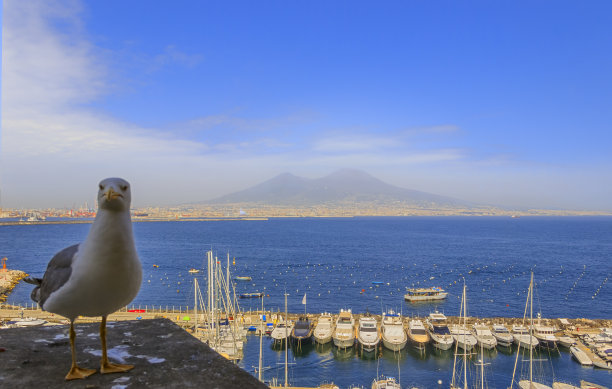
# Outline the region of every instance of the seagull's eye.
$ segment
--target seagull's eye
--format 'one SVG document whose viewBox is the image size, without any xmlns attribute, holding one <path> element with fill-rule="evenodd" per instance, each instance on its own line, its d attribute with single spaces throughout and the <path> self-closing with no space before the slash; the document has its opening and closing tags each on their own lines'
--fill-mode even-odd
<svg viewBox="0 0 612 389">
<path fill-rule="evenodd" d="M 121 185 L 120 188 L 122 191 L 126 191 L 128 187 L 127 185 Z"/>
<path fill-rule="evenodd" d="M 100 190 L 104 190 L 104 186 L 101 184 L 100 183 L 99 188 Z"/>
</svg>

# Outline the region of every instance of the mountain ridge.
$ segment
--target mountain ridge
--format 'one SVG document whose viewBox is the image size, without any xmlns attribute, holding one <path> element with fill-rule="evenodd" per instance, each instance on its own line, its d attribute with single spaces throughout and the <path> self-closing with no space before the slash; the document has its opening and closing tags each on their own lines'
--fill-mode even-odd
<svg viewBox="0 0 612 389">
<path fill-rule="evenodd" d="M 211 204 L 249 203 L 270 205 L 295 206 L 309 206 L 327 204 L 368 203 L 400 203 L 418 206 L 468 206 L 467 202 L 452 198 L 420 191 L 393 186 L 361 170 L 351 169 L 341 169 L 319 178 L 311 179 L 300 177 L 288 172 L 282 173 L 270 179 L 246 189 L 228 194 L 205 202 Z"/>
</svg>

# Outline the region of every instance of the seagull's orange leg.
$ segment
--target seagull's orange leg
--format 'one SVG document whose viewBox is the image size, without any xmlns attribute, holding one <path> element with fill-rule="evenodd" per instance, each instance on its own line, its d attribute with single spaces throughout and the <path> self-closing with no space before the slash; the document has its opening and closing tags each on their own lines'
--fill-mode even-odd
<svg viewBox="0 0 612 389">
<path fill-rule="evenodd" d="M 106 330 L 106 323 L 107 317 L 103 315 L 102 320 L 100 327 L 100 335 L 102 347 L 102 356 L 100 372 L 103 374 L 112 373 L 126 372 L 134 368 L 134 365 L 118 364 L 109 362 L 107 355 Z"/>
<path fill-rule="evenodd" d="M 65 378 L 67 380 L 82 379 L 87 377 L 91 375 L 96 372 L 96 370 L 83 368 L 78 367 L 76 363 L 76 356 L 75 341 L 76 335 L 74 329 L 74 319 L 71 319 L 69 336 L 71 349 L 72 361 L 71 369 Z"/>
</svg>

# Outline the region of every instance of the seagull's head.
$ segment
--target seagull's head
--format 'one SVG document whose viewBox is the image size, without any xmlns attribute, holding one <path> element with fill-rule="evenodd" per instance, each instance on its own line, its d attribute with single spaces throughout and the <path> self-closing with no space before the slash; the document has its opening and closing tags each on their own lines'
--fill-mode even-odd
<svg viewBox="0 0 612 389">
<path fill-rule="evenodd" d="M 130 185 L 126 180 L 119 178 L 108 178 L 103 180 L 99 183 L 98 200 L 98 204 L 100 209 L 112 211 L 130 211 L 131 195 Z"/>
</svg>

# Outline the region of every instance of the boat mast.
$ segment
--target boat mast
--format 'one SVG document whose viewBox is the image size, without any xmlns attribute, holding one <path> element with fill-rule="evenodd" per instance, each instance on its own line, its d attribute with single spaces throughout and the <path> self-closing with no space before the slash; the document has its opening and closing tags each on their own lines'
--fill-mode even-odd
<svg viewBox="0 0 612 389">
<path fill-rule="evenodd" d="M 285 386 L 286 389 L 288 386 L 288 329 L 287 308 L 287 297 L 288 295 L 285 291 L 284 297 L 285 295 Z"/>
<path fill-rule="evenodd" d="M 263 321 L 264 309 L 264 304 L 263 302 L 264 298 L 262 295 L 262 312 L 260 328 L 260 336 L 259 359 L 258 374 L 258 378 L 260 382 L 263 382 L 262 377 L 262 367 L 263 349 L 262 345 L 263 333 L 263 325 L 264 319 Z"/>
<path fill-rule="evenodd" d="M 466 336 L 465 332 L 463 333 L 464 345 L 464 355 L 463 359 L 464 364 L 463 368 L 464 372 L 464 389 L 467 389 L 467 353 L 465 345 L 466 337 Z M 464 299 L 463 308 L 463 323 L 464 331 L 466 331 L 467 331 L 466 320 L 466 307 L 467 303 L 466 298 L 466 287 L 465 282 L 464 280 L 463 295 L 463 301 Z"/>
<path fill-rule="evenodd" d="M 529 335 L 530 357 L 530 365 L 529 370 L 530 378 L 529 376 L 530 388 L 533 380 L 532 374 L 533 372 L 533 349 L 532 344 L 533 334 L 532 336 L 533 328 L 533 270 L 531 276 L 529 292 L 530 296 L 530 326 Z"/>
<path fill-rule="evenodd" d="M 198 315 L 197 311 L 198 297 L 198 286 L 197 279 L 198 278 L 194 277 L 194 309 L 195 323 L 194 332 L 197 339 L 198 335 Z"/>
</svg>

